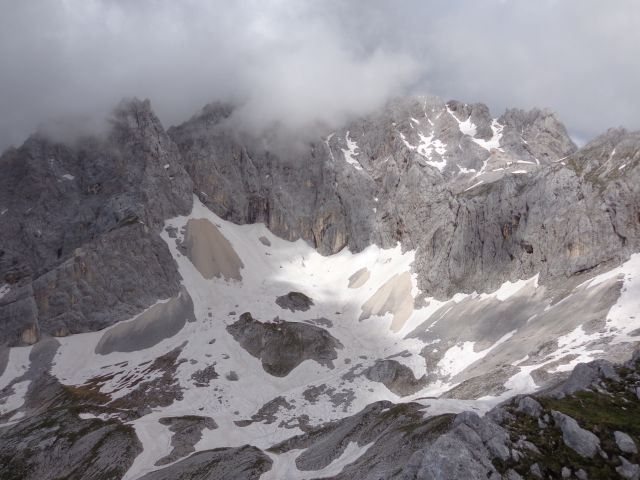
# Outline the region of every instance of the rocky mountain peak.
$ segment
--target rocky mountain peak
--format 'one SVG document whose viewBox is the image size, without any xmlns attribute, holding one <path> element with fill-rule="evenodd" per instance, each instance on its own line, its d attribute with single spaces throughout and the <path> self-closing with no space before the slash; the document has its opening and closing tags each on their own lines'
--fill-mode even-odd
<svg viewBox="0 0 640 480">
<path fill-rule="evenodd" d="M 0 442 L 0 477 L 61 478 L 193 479 L 205 471 L 209 478 L 345 478 L 422 480 L 459 475 L 510 479 L 603 472 L 637 475 L 639 429 L 614 422 L 593 426 L 593 417 L 575 412 L 576 405 L 604 403 L 621 417 L 638 409 L 638 359 L 618 370 L 604 360 L 625 361 L 640 339 L 640 206 L 640 134 L 613 129 L 578 150 L 555 115 L 547 110 L 508 110 L 497 119 L 486 106 L 430 97 L 405 97 L 326 132 L 306 132 L 273 148 L 271 130 L 263 143 L 236 121 L 232 105 L 211 103 L 186 122 L 165 131 L 147 100 L 129 99 L 116 106 L 108 132 L 68 142 L 38 134 L 0 157 Z M 561 383 L 577 363 L 598 360 L 578 368 L 566 384 Z M 559 448 L 567 465 L 548 461 Z M 62 454 L 52 466 L 51 444 Z M 550 396 L 522 397 L 544 388 Z"/>
</svg>

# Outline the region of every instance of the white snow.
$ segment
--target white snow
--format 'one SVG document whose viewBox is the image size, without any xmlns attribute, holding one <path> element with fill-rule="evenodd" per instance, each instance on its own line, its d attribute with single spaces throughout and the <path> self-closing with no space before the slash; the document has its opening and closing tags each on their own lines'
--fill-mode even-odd
<svg viewBox="0 0 640 480">
<path fill-rule="evenodd" d="M 9 285 L 7 284 L 2 284 L 4 285 L 0 285 L 0 299 L 1 299 L 10 292 L 11 289 Z"/>
<path fill-rule="evenodd" d="M 355 141 L 351 140 L 349 135 L 349 131 L 347 131 L 345 136 L 345 140 L 347 145 L 347 149 L 341 149 L 344 155 L 345 161 L 351 165 L 357 170 L 362 170 L 362 167 L 358 160 L 354 157 L 358 155 L 357 149 L 359 148 Z"/>
<path fill-rule="evenodd" d="M 15 410 L 22 406 L 24 402 L 26 393 L 31 382 L 28 380 L 14 384 L 12 387 L 14 393 L 10 395 L 1 401 L 5 403 L 0 403 L 0 415 L 3 415 L 7 413 Z"/>
<path fill-rule="evenodd" d="M 638 341 L 630 334 L 640 327 L 640 254 L 634 255 L 624 264 L 576 288 L 589 291 L 606 282 L 623 281 L 621 296 L 608 313 L 605 332 L 590 334 L 573 325 L 556 336 L 560 347 L 535 365 L 523 365 L 534 352 L 523 351 L 513 363 L 521 370 L 505 382 L 507 392 L 497 397 L 488 396 L 476 401 L 425 398 L 443 393 L 454 386 L 452 379 L 473 365 L 483 365 L 519 339 L 520 331 L 510 331 L 486 348 L 472 338 L 442 342 L 439 338 L 426 343 L 418 338 L 407 338 L 409 334 L 439 311 L 463 301 L 486 301 L 512 302 L 538 288 L 538 276 L 506 283 L 491 293 L 456 294 L 447 302 L 427 298 L 423 308 L 415 308 L 398 333 L 391 330 L 393 315 L 389 313 L 360 320 L 363 306 L 392 276 L 411 273 L 411 295 L 415 298 L 420 294 L 413 268 L 416 251 L 402 251 L 401 245 L 386 250 L 373 245 L 356 254 L 346 249 L 332 256 L 323 256 L 304 241 L 289 242 L 273 235 L 263 224 L 237 225 L 217 217 L 195 197 L 192 213 L 166 221 L 180 232 L 189 219 L 208 219 L 227 238 L 244 264 L 241 281 L 226 281 L 221 278 L 205 279 L 164 230 L 161 235 L 178 266 L 182 282 L 193 300 L 196 322 L 187 323 L 178 334 L 137 352 L 96 355 L 94 350 L 104 331 L 61 337 L 51 373 L 66 385 L 80 385 L 97 376 L 114 375 L 100 390 L 116 399 L 134 390 L 136 380 L 153 378 L 161 372 L 144 373 L 144 364 L 185 343 L 175 377 L 184 390 L 184 398 L 131 422 L 144 448 L 125 478 L 134 479 L 156 468 L 153 463 L 170 451 L 171 432 L 157 421 L 162 417 L 194 414 L 213 417 L 219 428 L 205 431 L 195 450 L 250 444 L 265 449 L 302 432 L 298 428 L 288 429 L 278 426 L 304 412 L 313 426 L 355 414 L 373 401 L 420 402 L 428 415 L 472 409 L 482 413 L 508 395 L 533 391 L 536 387 L 530 372 L 571 353 L 579 355 L 576 362 L 602 355 L 587 348 L 592 340 L 614 335 L 617 341 Z M 266 374 L 259 359 L 254 358 L 235 341 L 225 328 L 238 319 L 231 312 L 251 312 L 259 321 L 271 321 L 276 317 L 297 322 L 327 317 L 334 325 L 325 329 L 343 344 L 331 369 L 308 359 L 281 378 Z M 391 357 L 411 369 L 416 378 L 436 372 L 441 378 L 413 395 L 400 398 L 383 385 L 359 375 L 377 359 Z M 339 458 L 320 472 L 299 472 L 294 463 L 301 450 L 279 455 L 272 454 L 274 470 L 262 478 L 302 478 L 335 475 L 369 448 L 351 443 Z M 247 427 L 237 427 L 233 421 L 249 419 L 267 402 L 281 395 L 296 408 L 279 410 L 276 423 L 254 423 Z M 31 347 L 11 348 L 6 370 L 0 377 L 0 390 L 28 370 Z M 306 388 L 323 385 L 338 392 L 350 388 L 355 396 L 351 405 L 334 406 L 325 395 L 314 404 L 304 398 Z M 275 305 L 275 298 L 290 291 L 306 292 L 315 302 L 308 312 L 290 312 Z M 190 375 L 215 361 L 219 377 L 207 387 L 195 388 Z M 421 351 L 426 347 L 444 353 L 435 372 L 429 372 Z M 358 289 L 348 289 L 349 277 L 364 267 L 371 273 L 366 283 Z M 19 384 L 9 403 L 10 407 L 23 403 L 27 385 Z M 233 370 L 239 374 L 238 382 L 227 380 L 224 375 Z M 349 155 L 357 155 L 357 144 L 347 142 Z M 348 372 L 356 375 L 353 382 L 345 382 L 341 377 Z M 264 235 L 272 246 L 263 245 L 258 239 Z M 558 370 L 569 369 L 573 362 L 559 366 Z M 526 324 L 535 328 L 537 318 Z M 86 412 L 80 418 L 94 418 Z"/>
<path fill-rule="evenodd" d="M 467 120 L 463 121 L 458 121 L 460 131 L 465 135 L 472 136 L 470 137 L 475 137 L 475 136 L 477 132 L 477 128 L 476 126 L 472 121 L 470 116 Z M 453 114 L 452 116 L 453 116 L 457 119 Z"/>
<path fill-rule="evenodd" d="M 62 179 L 63 178 L 70 181 L 75 179 L 76 178 L 72 175 L 68 173 L 63 175 L 62 174 Z"/>
<path fill-rule="evenodd" d="M 490 347 L 480 351 L 475 351 L 475 342 L 466 341 L 456 345 L 448 349 L 443 358 L 439 361 L 437 365 L 442 374 L 448 377 L 453 377 L 474 363 L 483 358 L 496 347 L 510 339 L 515 334 L 515 330 L 506 334 Z"/>
<path fill-rule="evenodd" d="M 402 132 L 399 132 L 401 139 L 407 148 L 416 152 L 426 159 L 427 164 L 436 168 L 440 171 L 443 171 L 446 166 L 446 160 L 444 156 L 447 151 L 447 145 L 438 139 L 434 139 L 434 134 L 427 136 L 420 132 L 417 133 L 420 140 L 419 144 L 415 146 L 408 142 L 405 136 Z M 438 159 L 433 159 L 433 155 L 434 151 L 440 158 Z"/>
<path fill-rule="evenodd" d="M 9 350 L 9 358 L 4 371 L 0 377 L 0 391 L 8 385 L 10 384 L 12 380 L 22 375 L 27 371 L 30 363 L 29 357 L 32 347 L 14 347 Z"/>
<path fill-rule="evenodd" d="M 497 120 L 493 119 L 491 127 L 493 134 L 492 138 L 488 140 L 481 139 L 475 138 L 475 133 L 471 135 L 474 142 L 483 148 L 489 151 L 493 149 L 500 149 L 500 143 L 502 136 L 502 132 L 505 126 L 499 124 Z"/>
<path fill-rule="evenodd" d="M 470 190 L 484 183 L 484 180 L 480 180 L 480 181 L 472 185 L 464 190 L 465 192 Z"/>
<path fill-rule="evenodd" d="M 304 480 L 325 477 L 330 477 L 338 475 L 343 471 L 344 467 L 354 462 L 364 454 L 374 442 L 361 446 L 354 442 L 349 442 L 342 454 L 328 465 L 322 469 L 318 470 L 303 471 L 296 468 L 295 459 L 305 450 L 301 449 L 292 450 L 281 455 L 267 452 L 274 462 L 272 469 L 261 476 L 259 480 L 278 480 L 289 479 Z"/>
</svg>

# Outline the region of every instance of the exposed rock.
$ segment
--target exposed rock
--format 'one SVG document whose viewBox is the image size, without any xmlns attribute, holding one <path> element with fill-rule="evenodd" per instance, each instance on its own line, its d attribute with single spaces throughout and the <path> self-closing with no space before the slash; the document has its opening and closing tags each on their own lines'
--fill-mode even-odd
<svg viewBox="0 0 640 480">
<path fill-rule="evenodd" d="M 215 363 L 208 366 L 203 369 L 198 370 L 191 375 L 191 379 L 195 380 L 195 385 L 198 387 L 204 387 L 209 386 L 210 381 L 218 378 L 219 376 L 215 369 Z"/>
<path fill-rule="evenodd" d="M 258 480 L 263 473 L 269 471 L 273 463 L 271 459 L 256 447 L 248 446 L 233 448 L 223 448 L 200 451 L 168 467 L 148 473 L 140 478 L 140 480 L 192 480 L 196 478 L 200 480 Z"/>
<path fill-rule="evenodd" d="M 304 360 L 313 360 L 324 366 L 333 368 L 333 362 L 337 357 L 336 349 L 342 349 L 341 343 L 322 328 L 304 323 L 282 321 L 271 323 L 263 323 L 254 319 L 249 312 L 242 314 L 236 322 L 228 326 L 227 330 L 241 346 L 253 356 L 260 359 L 264 370 L 274 376 L 284 377 Z"/>
<path fill-rule="evenodd" d="M 263 245 L 267 246 L 271 246 L 271 242 L 270 241 L 267 237 L 263 236 L 261 236 L 260 235 L 259 240 Z"/>
<path fill-rule="evenodd" d="M 5 480 L 37 480 L 59 478 L 71 479 L 102 478 L 121 478 L 132 464 L 134 459 L 142 450 L 142 446 L 136 437 L 134 429 L 115 420 L 103 421 L 98 419 L 82 420 L 75 414 L 65 409 L 55 409 L 31 416 L 13 425 L 0 429 L 0 476 Z"/>
<path fill-rule="evenodd" d="M 193 184 L 181 165 L 178 151 L 151 110 L 148 101 L 131 100 L 122 103 L 115 111 L 109 133 L 103 138 L 82 138 L 72 145 L 58 143 L 40 134 L 33 135 L 18 149 L 9 151 L 0 158 L 0 204 L 4 209 L 1 235 L 0 280 L 12 285 L 10 294 L 0 299 L 0 343 L 33 342 L 39 338 L 39 332 L 63 335 L 101 329 L 139 313 L 160 298 L 168 298 L 178 293 L 179 275 L 165 243 L 156 235 L 165 218 L 187 213 L 191 209 Z"/>
<path fill-rule="evenodd" d="M 312 299 L 306 295 L 300 292 L 289 292 L 288 294 L 281 296 L 277 297 L 275 301 L 277 305 L 284 309 L 288 309 L 293 312 L 298 311 L 307 311 L 314 304 Z"/>
<path fill-rule="evenodd" d="M 369 380 L 382 383 L 390 390 L 394 393 L 400 396 L 410 395 L 416 392 L 425 386 L 426 380 L 424 376 L 419 379 L 416 379 L 411 369 L 395 360 L 377 360 L 374 365 L 366 369 L 363 373 Z"/>
<path fill-rule="evenodd" d="M 630 480 L 638 480 L 640 477 L 640 466 L 636 464 L 633 464 L 625 459 L 624 457 L 620 457 L 621 465 L 615 469 L 616 471 L 622 478 Z"/>
<path fill-rule="evenodd" d="M 582 456 L 590 458 L 595 456 L 598 452 L 600 447 L 600 441 L 598 437 L 591 432 L 580 427 L 574 419 L 557 411 L 553 411 L 552 414 L 554 420 L 561 430 L 563 435 L 563 440 L 566 445 Z"/>
<path fill-rule="evenodd" d="M 293 449 L 305 449 L 296 459 L 296 465 L 298 469 L 311 472 L 322 469 L 341 456 L 349 444 L 353 442 L 360 446 L 369 445 L 365 452 L 354 462 L 346 466 L 340 473 L 330 478 L 334 480 L 347 480 L 355 478 L 362 480 L 377 480 L 381 478 L 404 478 L 401 469 L 411 470 L 413 476 L 406 478 L 415 478 L 415 472 L 419 464 L 415 457 L 422 457 L 421 449 L 433 443 L 444 432 L 450 428 L 452 415 L 445 415 L 425 419 L 420 410 L 420 405 L 413 403 L 394 405 L 389 402 L 377 402 L 369 405 L 355 415 L 315 428 L 304 434 L 293 437 L 269 449 L 275 453 L 287 452 Z"/>
<path fill-rule="evenodd" d="M 631 437 L 627 434 L 619 431 L 615 431 L 614 436 L 616 443 L 619 449 L 624 453 L 630 454 L 634 454 L 638 453 L 637 447 L 635 443 Z"/>
<path fill-rule="evenodd" d="M 603 379 L 619 380 L 619 376 L 615 371 L 612 364 L 605 360 L 597 360 L 589 363 L 580 363 L 574 368 L 570 376 L 559 388 L 552 390 L 552 392 L 559 396 L 570 394 L 590 388 L 594 383 Z"/>
<path fill-rule="evenodd" d="M 217 425 L 213 419 L 209 417 L 191 416 L 184 416 L 180 417 L 164 417 L 158 421 L 163 425 L 169 426 L 169 430 L 174 433 L 171 438 L 171 443 L 173 450 L 166 456 L 157 461 L 154 465 L 159 466 L 171 463 L 195 451 L 194 445 L 202 438 L 202 432 L 205 428 L 211 430 L 217 429 Z"/>
<path fill-rule="evenodd" d="M 535 463 L 531 465 L 530 470 L 531 474 L 535 477 L 540 479 L 544 478 L 540 467 L 538 463 Z"/>
<path fill-rule="evenodd" d="M 536 418 L 540 417 L 543 411 L 543 409 L 539 402 L 532 398 L 528 396 L 523 396 L 518 402 L 518 410 L 526 414 Z"/>
</svg>

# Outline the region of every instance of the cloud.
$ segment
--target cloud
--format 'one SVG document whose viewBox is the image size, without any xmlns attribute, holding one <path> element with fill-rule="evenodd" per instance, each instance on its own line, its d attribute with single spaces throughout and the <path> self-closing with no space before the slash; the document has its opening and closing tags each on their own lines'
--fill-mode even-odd
<svg viewBox="0 0 640 480">
<path fill-rule="evenodd" d="M 28 2 L 0 0 L 0 148 L 19 143 L 41 122 L 62 116 L 101 117 L 124 96 L 149 97 L 166 126 L 182 121 L 213 100 L 229 100 L 242 105 L 236 118 L 255 132 L 275 124 L 302 129 L 318 123 L 332 125 L 380 106 L 390 97 L 410 92 L 431 93 L 470 102 L 485 101 L 497 115 L 506 107 L 548 106 L 557 111 L 576 136 L 589 138 L 610 126 L 640 127 L 640 97 L 636 91 L 640 78 L 640 42 L 636 27 L 640 18 L 640 2 L 629 0 L 602 2 L 598 0 L 454 0 L 326 0 L 319 2 L 292 0 L 135 0 L 32 0 Z"/>
</svg>

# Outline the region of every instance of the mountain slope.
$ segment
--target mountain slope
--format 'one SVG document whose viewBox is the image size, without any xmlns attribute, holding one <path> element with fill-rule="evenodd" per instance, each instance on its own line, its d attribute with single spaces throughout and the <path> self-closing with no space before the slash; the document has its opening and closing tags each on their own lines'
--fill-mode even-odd
<svg viewBox="0 0 640 480">
<path fill-rule="evenodd" d="M 80 479 L 88 456 L 120 455 L 111 470 L 94 463 L 99 478 L 190 478 L 206 471 L 207 478 L 434 478 L 421 465 L 420 455 L 456 444 L 448 432 L 476 423 L 475 417 L 450 415 L 469 410 L 482 414 L 512 396 L 555 386 L 579 363 L 604 358 L 621 362 L 630 356 L 640 335 L 639 176 L 640 141 L 637 134 L 612 130 L 578 151 L 550 112 L 512 110 L 493 120 L 486 107 L 423 98 L 395 100 L 381 111 L 334 132 L 321 132 L 315 141 L 265 144 L 231 127 L 232 107 L 214 104 L 166 135 L 147 102 L 132 101 L 117 108 L 111 134 L 62 146 L 38 135 L 0 159 L 0 178 L 6 178 L 0 205 L 11 227 L 2 232 L 0 326 L 0 449 L 10 474 L 42 479 L 52 446 L 65 454 L 54 475 Z M 476 466 L 509 475 L 491 459 L 473 456 Z M 8 455 L 20 437 L 29 445 L 29 458 Z M 88 455 L 77 445 L 85 434 L 98 442 Z"/>
</svg>

